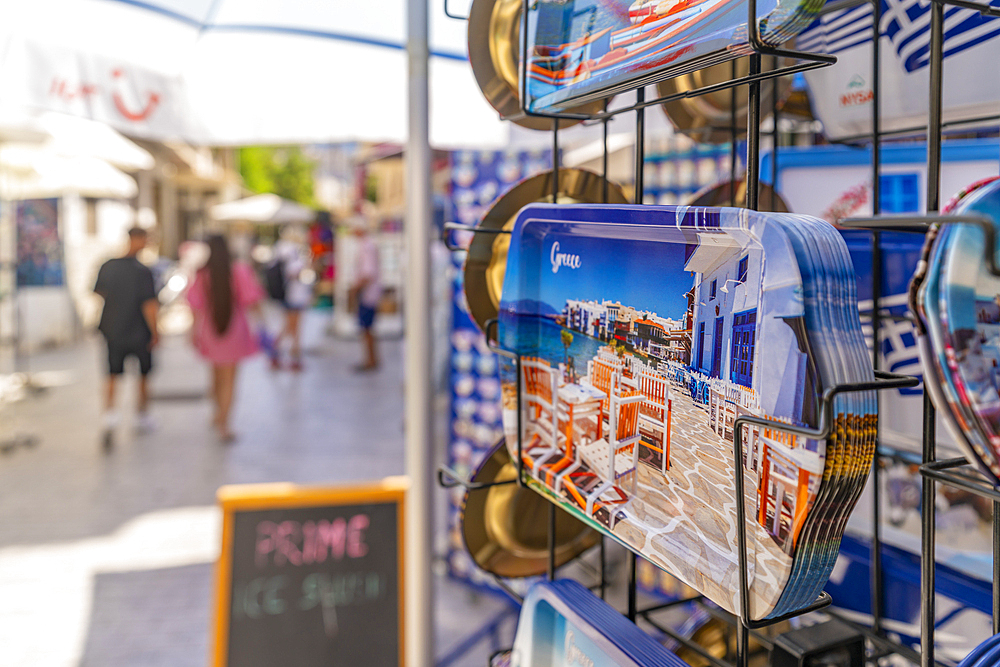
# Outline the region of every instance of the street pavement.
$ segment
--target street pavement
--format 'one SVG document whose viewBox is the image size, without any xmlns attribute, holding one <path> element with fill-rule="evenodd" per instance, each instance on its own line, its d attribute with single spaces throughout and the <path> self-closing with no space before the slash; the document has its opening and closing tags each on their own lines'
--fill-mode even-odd
<svg viewBox="0 0 1000 667">
<path fill-rule="evenodd" d="M 382 341 L 383 367 L 378 373 L 358 375 L 350 370 L 360 355 L 360 342 L 327 336 L 325 318 L 319 312 L 308 314 L 304 335 L 305 371 L 272 371 L 261 356 L 241 366 L 232 426 L 239 438 L 232 444 L 220 444 L 210 430 L 211 408 L 206 396 L 208 373 L 183 336 L 166 338 L 157 352 L 151 411 L 159 427 L 145 436 L 134 433 L 134 375 L 127 376 L 118 396 L 125 417 L 110 453 L 101 449 L 99 421 L 104 363 L 101 339 L 90 336 L 76 345 L 31 356 L 26 368 L 54 386 L 15 403 L 0 406 L 0 442 L 16 435 L 34 435 L 38 443 L 0 456 L 0 666 L 200 666 L 208 663 L 214 561 L 220 545 L 220 516 L 215 504 L 215 491 L 223 484 L 285 481 L 308 485 L 375 479 L 404 473 L 402 340 Z M 453 656 L 466 638 L 508 608 L 503 600 L 474 594 L 439 574 L 436 578 L 437 651 L 454 665 L 482 667 L 493 649 L 512 641 L 513 619 L 503 622 L 498 637 L 484 639 L 463 656 Z M 444 404 L 439 401 L 438 456 L 444 451 Z M 447 501 L 443 492 L 434 493 L 438 506 Z M 439 546 L 445 529 L 438 524 Z"/>
</svg>

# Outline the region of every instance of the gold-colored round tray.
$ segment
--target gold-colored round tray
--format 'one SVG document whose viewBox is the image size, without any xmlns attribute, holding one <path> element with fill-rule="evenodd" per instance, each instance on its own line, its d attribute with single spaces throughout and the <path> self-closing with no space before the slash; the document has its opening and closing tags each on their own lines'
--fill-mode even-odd
<svg viewBox="0 0 1000 667">
<path fill-rule="evenodd" d="M 481 489 L 470 489 L 465 494 L 461 515 L 462 531 L 466 546 L 477 565 L 486 571 L 502 577 L 517 578 L 545 574 L 548 566 L 548 516 L 550 501 L 535 491 L 515 483 Z M 556 513 L 555 562 L 557 567 L 567 563 L 598 543 L 601 535 L 557 506 Z M 500 440 L 472 477 L 474 483 L 516 480 L 517 469 L 508 452 L 505 440 Z"/>
<path fill-rule="evenodd" d="M 734 201 L 736 208 L 744 208 L 746 200 L 746 180 L 735 181 L 736 189 L 735 200 L 731 196 L 733 181 L 725 181 L 705 188 L 693 194 L 686 204 L 690 206 L 723 207 L 732 206 Z M 785 201 L 768 184 L 760 183 L 758 193 L 758 210 L 768 212 L 788 213 L 790 211 Z"/>
<path fill-rule="evenodd" d="M 690 640 L 716 659 L 723 660 L 736 651 L 736 637 L 727 624 L 718 619 L 710 618 L 691 635 Z M 757 638 L 752 636 L 749 643 L 749 667 L 767 667 L 769 663 L 769 651 Z M 703 655 L 686 646 L 681 646 L 675 653 L 691 667 L 710 667 L 712 663 Z M 788 631 L 790 625 L 785 621 L 760 631 L 766 636 L 772 639 L 782 632 Z"/>
<path fill-rule="evenodd" d="M 551 119 L 522 115 L 519 99 L 518 75 L 520 56 L 520 32 L 522 8 L 522 0 L 474 0 L 470 9 L 468 24 L 468 42 L 469 58 L 476 81 L 490 105 L 502 116 L 525 128 L 540 130 L 552 130 Z M 596 101 L 565 111 L 571 113 L 592 115 L 603 111 L 603 101 Z M 565 128 L 577 124 L 578 120 L 561 120 L 558 127 Z"/>
<path fill-rule="evenodd" d="M 731 140 L 731 108 L 735 91 L 737 137 L 745 135 L 747 122 L 747 102 L 745 89 L 739 88 L 722 90 L 695 97 L 679 99 L 660 105 L 677 130 L 702 143 L 723 143 Z M 727 62 L 662 81 L 658 85 L 658 94 L 662 97 L 721 83 L 733 79 L 733 63 Z M 761 81 L 761 117 L 768 115 L 772 108 L 772 100 L 777 87 L 779 106 L 791 92 L 791 82 L 789 77 Z M 735 61 L 736 78 L 749 75 L 749 58 L 742 58 Z"/>
<path fill-rule="evenodd" d="M 467 301 L 472 318 L 484 331 L 488 321 L 497 317 L 505 274 L 510 233 L 494 233 L 501 230 L 512 231 L 518 211 L 526 205 L 539 202 L 552 202 L 553 172 L 547 171 L 522 181 L 498 199 L 476 228 L 487 232 L 474 234 L 468 250 L 464 271 L 464 287 Z M 621 188 L 607 181 L 608 200 L 603 203 L 603 192 L 606 181 L 602 176 L 587 170 L 569 168 L 559 170 L 558 203 L 600 203 L 623 204 L 628 202 Z"/>
</svg>

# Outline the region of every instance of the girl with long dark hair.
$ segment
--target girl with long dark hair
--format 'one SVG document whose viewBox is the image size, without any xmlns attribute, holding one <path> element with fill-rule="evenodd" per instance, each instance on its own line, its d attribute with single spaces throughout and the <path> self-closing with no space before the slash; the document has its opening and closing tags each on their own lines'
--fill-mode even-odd
<svg viewBox="0 0 1000 667">
<path fill-rule="evenodd" d="M 230 442 L 235 438 L 229 426 L 238 362 L 260 350 L 251 330 L 247 316 L 247 310 L 253 310 L 260 320 L 259 304 L 265 294 L 249 266 L 232 260 L 225 238 L 220 235 L 213 235 L 207 239 L 210 254 L 205 266 L 198 271 L 187 295 L 194 317 L 193 342 L 197 350 L 212 366 L 212 392 L 215 408 L 213 424 L 223 442 Z"/>
</svg>

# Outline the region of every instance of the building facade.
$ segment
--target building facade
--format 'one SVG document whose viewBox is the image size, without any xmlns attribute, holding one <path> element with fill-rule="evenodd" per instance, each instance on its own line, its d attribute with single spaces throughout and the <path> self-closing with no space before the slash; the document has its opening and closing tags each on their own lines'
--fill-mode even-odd
<svg viewBox="0 0 1000 667">
<path fill-rule="evenodd" d="M 691 366 L 709 377 L 723 379 L 748 388 L 756 388 L 754 373 L 759 325 L 757 314 L 762 278 L 762 252 L 758 249 L 705 243 L 692 248 L 684 269 L 695 273 L 694 290 Z"/>
</svg>

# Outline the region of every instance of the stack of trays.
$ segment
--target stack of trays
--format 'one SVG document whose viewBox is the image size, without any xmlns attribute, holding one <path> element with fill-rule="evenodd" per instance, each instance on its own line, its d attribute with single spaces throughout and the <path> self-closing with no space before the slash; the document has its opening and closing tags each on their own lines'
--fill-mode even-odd
<svg viewBox="0 0 1000 667">
<path fill-rule="evenodd" d="M 524 600 L 509 664 L 513 667 L 554 667 L 574 665 L 590 665 L 597 667 L 690 667 L 686 662 L 660 644 L 578 582 L 570 579 L 551 582 L 540 582 L 531 588 Z"/>
<path fill-rule="evenodd" d="M 979 645 L 958 663 L 957 667 L 994 667 L 1000 663 L 1000 634 L 996 634 L 984 641 Z"/>
<path fill-rule="evenodd" d="M 520 76 L 527 77 L 525 109 L 532 112 L 560 111 L 673 76 L 729 61 L 751 53 L 747 24 L 749 9 L 747 0 L 608 0 L 598 3 L 548 0 L 529 4 L 527 22 L 528 61 Z M 813 22 L 825 0 L 756 0 L 755 9 L 760 38 L 769 46 L 779 46 L 798 34 Z"/>
<path fill-rule="evenodd" d="M 811 603 L 822 590 L 836 558 L 841 534 L 868 476 L 875 446 L 877 404 L 872 392 L 840 394 L 833 401 L 833 427 L 826 441 L 797 437 L 779 428 L 743 426 L 742 471 L 734 470 L 733 433 L 736 419 L 744 414 L 816 429 L 824 391 L 839 384 L 874 380 L 858 314 L 854 273 L 844 239 L 830 224 L 811 217 L 720 208 L 588 205 L 531 205 L 521 210 L 513 230 L 500 309 L 499 344 L 520 356 L 520 378 L 512 361 L 501 367 L 505 436 L 514 459 L 520 434 L 526 482 L 537 491 L 734 613 L 740 608 L 735 474 L 744 474 L 750 612 L 754 618 L 780 615 Z"/>
<path fill-rule="evenodd" d="M 990 274 L 986 261 L 986 252 L 995 252 L 995 248 L 986 248 L 983 229 L 973 224 L 951 224 L 933 228 L 928 234 L 923 262 L 911 285 L 911 307 L 920 321 L 918 347 L 925 372 L 925 385 L 944 422 L 970 462 L 974 463 L 996 485 L 1000 485 L 1000 326 L 1000 279 Z M 1000 216 L 1000 181 L 993 178 L 973 184 L 948 205 L 944 211 L 962 215 L 984 215 L 996 224 Z"/>
</svg>

